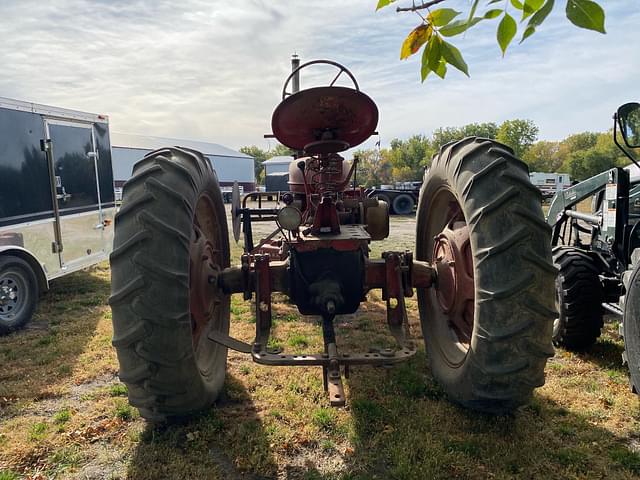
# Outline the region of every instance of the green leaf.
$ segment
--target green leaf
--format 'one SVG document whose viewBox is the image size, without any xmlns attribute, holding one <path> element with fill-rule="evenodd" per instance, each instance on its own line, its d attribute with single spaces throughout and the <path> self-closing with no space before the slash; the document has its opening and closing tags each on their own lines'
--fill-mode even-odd
<svg viewBox="0 0 640 480">
<path fill-rule="evenodd" d="M 438 36 L 434 36 L 429 43 L 426 48 L 427 52 L 427 61 L 430 69 L 434 71 L 438 68 L 442 55 L 441 48 L 442 44 L 442 40 Z"/>
<path fill-rule="evenodd" d="M 467 20 L 460 20 L 454 21 L 445 26 L 440 28 L 438 31 L 442 36 L 449 37 L 453 36 L 458 35 L 464 32 L 475 25 L 483 19 L 482 17 L 476 17 L 471 20 L 470 24 Z"/>
<path fill-rule="evenodd" d="M 446 8 L 442 8 L 432 11 L 427 17 L 427 21 L 433 25 L 438 27 L 446 25 L 452 21 L 453 19 L 461 13 L 452 9 Z"/>
<path fill-rule="evenodd" d="M 504 9 L 491 9 L 493 10 L 489 10 L 484 14 L 483 18 L 486 19 L 491 19 L 496 18 L 502 14 L 503 10 Z"/>
<path fill-rule="evenodd" d="M 446 62 L 442 57 L 437 67 L 434 71 L 441 79 L 444 79 L 447 71 Z"/>
<path fill-rule="evenodd" d="M 517 9 L 519 10 L 523 10 L 524 9 L 524 5 L 518 0 L 511 0 L 511 4 Z"/>
<path fill-rule="evenodd" d="M 521 43 L 527 38 L 535 33 L 537 27 L 541 25 L 547 17 L 552 10 L 554 5 L 555 0 L 547 0 L 543 6 L 533 15 L 529 21 L 525 30 L 522 38 L 520 42 Z"/>
<path fill-rule="evenodd" d="M 604 26 L 605 14 L 603 9 L 596 2 L 589 0 L 568 0 L 566 7 L 566 16 L 573 24 L 579 27 L 596 31 L 605 34 L 606 32 Z"/>
<path fill-rule="evenodd" d="M 544 3 L 544 0 L 525 0 L 523 6 L 523 13 L 522 20 L 526 19 L 540 9 Z"/>
<path fill-rule="evenodd" d="M 431 25 L 423 24 L 411 31 L 404 41 L 401 48 L 400 59 L 405 59 L 414 54 L 428 41 L 432 34 L 432 29 Z"/>
<path fill-rule="evenodd" d="M 396 1 L 397 0 L 379 0 L 376 9 L 376 11 L 382 8 L 387 6 Z"/>
<path fill-rule="evenodd" d="M 474 17 L 479 1 L 480 0 L 473 0 L 473 3 L 467 19 L 467 23 L 470 27 L 470 25 Z"/>
<path fill-rule="evenodd" d="M 506 12 L 498 27 L 497 34 L 497 40 L 502 51 L 503 57 L 504 57 L 507 48 L 510 43 L 515 35 L 517 31 L 517 25 L 515 20 Z"/>
<path fill-rule="evenodd" d="M 528 25 L 525 29 L 525 30 L 521 39 L 519 43 L 521 43 L 525 40 L 530 36 L 534 34 L 536 30 L 535 27 Z"/>
<path fill-rule="evenodd" d="M 492 0 L 488 2 L 487 5 L 490 5 L 504 1 L 502 0 Z"/>
<path fill-rule="evenodd" d="M 442 68 L 442 55 L 441 51 L 442 41 L 439 36 L 432 36 L 425 48 L 423 52 L 422 59 L 421 75 L 423 83 L 431 71 L 433 71 L 443 79 L 446 72 L 446 65 Z"/>
<path fill-rule="evenodd" d="M 469 77 L 468 67 L 461 54 L 459 50 L 453 45 L 445 41 L 442 41 L 441 48 L 442 55 L 445 61 L 462 72 Z"/>
</svg>

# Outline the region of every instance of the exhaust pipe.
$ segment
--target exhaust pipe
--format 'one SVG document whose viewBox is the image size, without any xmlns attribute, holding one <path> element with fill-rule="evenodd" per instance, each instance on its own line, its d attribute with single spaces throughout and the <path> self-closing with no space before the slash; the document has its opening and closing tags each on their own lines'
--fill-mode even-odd
<svg viewBox="0 0 640 480">
<path fill-rule="evenodd" d="M 292 94 L 299 92 L 300 88 L 300 76 L 298 71 L 292 78 Z M 291 58 L 291 64 L 292 72 L 296 70 L 300 65 L 300 60 L 297 54 L 294 53 Z"/>
</svg>

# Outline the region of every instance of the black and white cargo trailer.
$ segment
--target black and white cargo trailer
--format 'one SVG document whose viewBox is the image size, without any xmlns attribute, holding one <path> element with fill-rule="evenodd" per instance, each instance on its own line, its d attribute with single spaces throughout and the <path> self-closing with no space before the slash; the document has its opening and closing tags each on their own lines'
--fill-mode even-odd
<svg viewBox="0 0 640 480">
<path fill-rule="evenodd" d="M 33 315 L 39 294 L 48 290 L 50 280 L 106 260 L 112 248 L 114 209 L 114 192 L 108 117 L 104 116 L 25 102 L 0 97 L 0 333 L 6 333 L 22 327 Z"/>
</svg>

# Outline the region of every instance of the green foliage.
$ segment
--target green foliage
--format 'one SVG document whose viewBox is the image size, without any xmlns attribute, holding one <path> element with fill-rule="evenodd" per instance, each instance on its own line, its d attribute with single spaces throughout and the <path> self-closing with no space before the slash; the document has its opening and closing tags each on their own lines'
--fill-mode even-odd
<svg viewBox="0 0 640 480">
<path fill-rule="evenodd" d="M 369 187 L 403 181 L 417 181 L 421 179 L 425 168 L 429 166 L 432 158 L 444 144 L 470 136 L 476 136 L 495 139 L 498 132 L 498 127 L 494 122 L 469 124 L 461 127 L 447 127 L 435 129 L 431 137 L 423 135 L 415 135 L 405 140 L 393 139 L 390 144 L 390 148 L 378 150 L 360 150 L 354 153 L 359 159 L 357 179 L 359 184 Z"/>
<path fill-rule="evenodd" d="M 417 181 L 421 179 L 425 168 L 429 166 L 432 158 L 442 146 L 469 136 L 474 136 L 498 140 L 512 148 L 516 156 L 528 164 L 530 171 L 569 173 L 572 180 L 583 180 L 615 166 L 624 166 L 628 161 L 615 145 L 612 139 L 612 133 L 583 132 L 571 135 L 561 141 L 536 141 L 539 130 L 533 121 L 524 119 L 505 120 L 500 126 L 493 122 L 468 124 L 460 127 L 442 127 L 435 130 L 431 136 L 415 135 L 407 139 L 392 139 L 389 148 L 364 150 L 359 150 L 353 154 L 359 159 L 357 178 L 358 184 L 370 187 L 404 181 Z"/>
<path fill-rule="evenodd" d="M 326 431 L 330 431 L 334 429 L 336 425 L 337 417 L 334 409 L 321 407 L 315 410 L 312 415 L 312 421 L 315 426 L 322 430 Z"/>
<path fill-rule="evenodd" d="M 132 420 L 134 416 L 134 412 L 132 407 L 128 403 L 124 401 L 117 401 L 114 411 L 114 416 L 119 419 L 124 421 L 128 421 Z"/>
<path fill-rule="evenodd" d="M 28 438 L 32 441 L 38 441 L 43 439 L 46 435 L 48 427 L 46 423 L 42 422 L 38 422 L 30 426 Z"/>
<path fill-rule="evenodd" d="M 126 385 L 122 383 L 115 383 L 117 384 L 112 385 L 109 390 L 110 396 L 114 397 L 121 396 L 127 396 L 128 392 L 128 389 Z"/>
<path fill-rule="evenodd" d="M 474 123 L 465 125 L 461 127 L 442 127 L 435 130 L 432 136 L 432 143 L 436 151 L 442 146 L 450 142 L 455 141 L 470 136 L 475 136 L 492 139 L 496 139 L 498 131 L 498 126 L 492 122 L 488 122 L 486 123 Z"/>
<path fill-rule="evenodd" d="M 604 11 L 596 2 L 589 0 L 568 0 L 566 6 L 566 14 L 568 19 L 575 25 L 579 27 L 596 31 L 602 33 L 606 33 L 604 26 L 605 15 Z"/>
<path fill-rule="evenodd" d="M 268 159 L 268 152 L 254 145 L 255 146 L 244 146 L 239 149 L 241 152 L 254 158 L 254 170 L 257 183 L 263 183 L 258 180 L 263 177 L 263 171 L 262 162 Z"/>
<path fill-rule="evenodd" d="M 609 456 L 611 460 L 625 468 L 635 474 L 640 474 L 640 454 L 623 447 L 616 447 L 609 452 Z"/>
<path fill-rule="evenodd" d="M 21 477 L 18 474 L 13 471 L 7 470 L 0 470 L 0 480 L 17 480 Z"/>
<path fill-rule="evenodd" d="M 625 165 L 628 161 L 615 145 L 612 139 L 612 133 L 583 132 L 571 135 L 559 142 L 541 141 L 534 144 L 525 152 L 522 158 L 529 166 L 530 171 L 559 172 L 569 173 L 572 179 L 578 181 L 583 180 L 613 167 Z"/>
<path fill-rule="evenodd" d="M 396 10 L 400 12 L 419 12 L 424 9 L 428 15 L 419 14 L 422 22 L 408 34 L 401 46 L 400 59 L 406 59 L 423 49 L 421 64 L 421 78 L 423 83 L 432 72 L 444 80 L 447 72 L 447 65 L 453 66 L 469 77 L 468 67 L 460 51 L 450 43 L 444 41 L 444 37 L 452 37 L 462 34 L 480 22 L 500 19 L 496 32 L 496 38 L 503 56 L 518 32 L 518 22 L 515 18 L 520 17 L 519 23 L 524 27 L 520 43 L 534 34 L 547 18 L 555 6 L 555 0 L 499 0 L 491 0 L 486 3 L 485 11 L 477 16 L 480 0 L 472 0 L 468 14 L 461 19 L 457 17 L 462 13 L 447 7 L 430 10 L 436 3 L 440 4 L 448 0 L 418 2 L 405 0 L 405 6 L 398 6 Z M 605 12 L 599 4 L 591 0 L 567 0 L 565 11 L 567 19 L 575 26 L 605 34 Z M 376 11 L 396 2 L 396 0 L 377 0 Z M 490 8 L 496 4 L 500 4 L 500 8 Z"/>
<path fill-rule="evenodd" d="M 514 37 L 517 31 L 517 24 L 511 15 L 505 12 L 502 19 L 499 24 L 497 31 L 497 40 L 500 47 L 502 51 L 503 57 L 505 54 L 508 46 Z"/>
<path fill-rule="evenodd" d="M 71 412 L 69 408 L 65 408 L 53 414 L 53 419 L 54 423 L 59 424 L 63 424 L 70 420 L 71 416 Z"/>
<path fill-rule="evenodd" d="M 284 145 L 278 144 L 275 147 L 269 150 L 264 150 L 254 145 L 252 146 L 244 146 L 239 149 L 239 151 L 254 158 L 254 168 L 256 183 L 260 184 L 264 183 L 264 170 L 262 164 L 265 160 L 275 156 L 288 156 L 293 155 L 293 151 Z"/>
<path fill-rule="evenodd" d="M 532 145 L 536 141 L 539 130 L 532 120 L 527 120 L 515 119 L 513 120 L 508 120 L 502 123 L 499 128 L 496 139 L 500 142 L 510 146 L 514 151 L 516 157 L 521 158 Z"/>
</svg>

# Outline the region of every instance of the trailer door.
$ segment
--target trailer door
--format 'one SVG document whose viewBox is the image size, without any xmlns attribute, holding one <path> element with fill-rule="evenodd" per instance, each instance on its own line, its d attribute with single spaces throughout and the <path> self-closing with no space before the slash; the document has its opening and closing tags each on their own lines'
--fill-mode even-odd
<svg viewBox="0 0 640 480">
<path fill-rule="evenodd" d="M 105 256 L 103 234 L 104 229 L 97 164 L 97 152 L 93 125 L 89 123 L 45 119 L 47 138 L 51 140 L 53 161 L 62 245 L 60 256 L 61 266 L 66 269 L 76 269 L 85 264 L 90 265 L 99 257 Z"/>
</svg>

